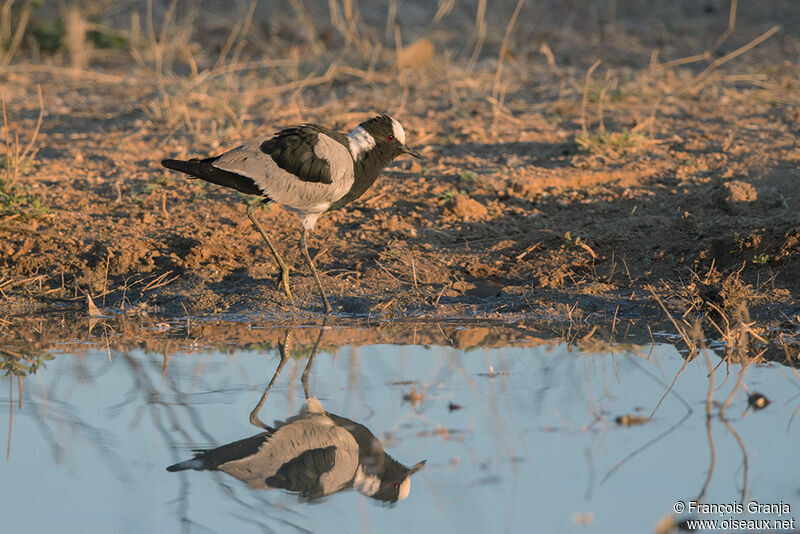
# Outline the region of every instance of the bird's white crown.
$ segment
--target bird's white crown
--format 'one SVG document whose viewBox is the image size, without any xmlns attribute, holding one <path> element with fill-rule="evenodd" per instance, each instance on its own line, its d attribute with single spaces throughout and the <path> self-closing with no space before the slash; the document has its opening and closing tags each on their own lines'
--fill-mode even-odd
<svg viewBox="0 0 800 534">
<path fill-rule="evenodd" d="M 406 138 L 404 130 L 401 124 L 396 119 L 392 118 L 391 119 L 394 137 L 402 144 L 405 144 Z"/>
</svg>

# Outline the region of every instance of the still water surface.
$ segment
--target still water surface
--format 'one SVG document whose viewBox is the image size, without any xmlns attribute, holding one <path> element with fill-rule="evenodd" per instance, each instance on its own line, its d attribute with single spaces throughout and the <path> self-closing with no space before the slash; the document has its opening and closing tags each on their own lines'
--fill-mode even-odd
<svg viewBox="0 0 800 534">
<path fill-rule="evenodd" d="M 714 353 L 688 363 L 668 395 L 666 391 L 685 361 L 669 343 L 594 354 L 555 343 L 538 347 L 460 350 L 448 347 L 378 345 L 320 350 L 309 373 L 309 395 L 318 399 L 325 410 L 363 425 L 380 440 L 387 453 L 407 467 L 427 459 L 424 469 L 412 475 L 408 497 L 390 506 L 349 488 L 311 503 L 283 490 L 255 490 L 225 473 L 192 470 L 169 473 L 165 467 L 192 458 L 192 449 L 217 447 L 260 433 L 248 418 L 280 361 L 278 350 L 170 354 L 167 367 L 160 353 L 70 350 L 70 344 L 39 372 L 23 379 L 21 409 L 16 378 L 0 381 L 0 427 L 10 432 L 0 487 L 3 532 L 456 532 L 652 532 L 678 501 L 697 499 L 706 484 L 705 503 L 788 503 L 792 518 L 800 506 L 795 461 L 800 423 L 789 424 L 799 403 L 800 381 L 794 370 L 775 364 L 748 367 L 744 382 L 749 390 L 767 393 L 772 402 L 765 410 L 748 410 L 748 395 L 740 386 L 722 420 L 715 415 L 736 384 L 739 365 L 720 366 L 714 375 L 712 417 L 708 425 L 709 366 L 721 362 Z M 307 360 L 296 356 L 288 360 L 259 413 L 265 424 L 295 416 L 303 406 L 305 396 L 300 378 Z M 620 426 L 614 420 L 623 414 L 646 417 L 664 399 L 649 424 Z"/>
</svg>

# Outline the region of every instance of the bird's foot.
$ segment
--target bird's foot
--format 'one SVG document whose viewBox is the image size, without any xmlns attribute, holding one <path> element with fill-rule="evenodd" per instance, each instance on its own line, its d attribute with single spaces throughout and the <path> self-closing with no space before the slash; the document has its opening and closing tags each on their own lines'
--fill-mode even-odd
<svg viewBox="0 0 800 534">
<path fill-rule="evenodd" d="M 280 271 L 280 277 L 278 281 L 277 288 L 279 291 L 283 287 L 285 293 L 292 305 L 295 306 L 289 283 L 289 269 L 287 268 Z"/>
</svg>

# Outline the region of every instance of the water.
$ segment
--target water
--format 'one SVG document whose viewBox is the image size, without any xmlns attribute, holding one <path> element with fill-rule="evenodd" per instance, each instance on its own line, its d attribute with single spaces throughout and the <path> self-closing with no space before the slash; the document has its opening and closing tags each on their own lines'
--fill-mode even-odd
<svg viewBox="0 0 800 534">
<path fill-rule="evenodd" d="M 685 361 L 672 345 L 662 344 L 608 352 L 579 351 L 556 341 L 538 346 L 459 350 L 450 347 L 378 345 L 320 350 L 309 374 L 309 394 L 319 399 L 326 410 L 366 426 L 393 458 L 408 466 L 427 459 L 425 468 L 412 476 L 409 498 L 388 506 L 349 488 L 312 503 L 280 490 L 255 490 L 223 472 L 166 472 L 167 466 L 192 457 L 191 449 L 215 447 L 259 433 L 247 420 L 279 362 L 278 349 L 201 353 L 174 351 L 165 364 L 163 354 L 80 349 L 69 344 L 37 373 L 22 380 L 22 408 L 16 378 L 0 381 L 0 427 L 10 431 L 0 487 L 3 532 L 454 532 L 652 532 L 663 517 L 673 515 L 675 502 L 696 499 L 704 489 L 706 503 L 785 503 L 792 511 L 780 519 L 792 519 L 800 503 L 793 461 L 800 423 L 789 424 L 800 401 L 800 383 L 794 370 L 775 364 L 749 366 L 743 381 L 748 390 L 766 393 L 772 403 L 764 410 L 748 409 L 748 396 L 741 385 L 720 420 L 719 408 L 736 386 L 740 366 L 722 364 L 714 374 L 710 420 L 706 416 L 710 369 L 703 355 L 685 365 L 671 393 L 664 395 Z M 295 356 L 286 363 L 259 414 L 266 423 L 296 415 L 305 401 L 300 378 L 306 359 Z M 614 422 L 621 415 L 647 416 L 664 399 L 651 422 L 631 427 Z M 709 515 L 718 519 L 779 518 L 776 514 Z M 307 356 L 311 346 L 293 348 Z M 719 365 L 719 357 L 711 353 L 709 363 Z M 686 512 L 677 519 L 700 516 Z"/>
</svg>

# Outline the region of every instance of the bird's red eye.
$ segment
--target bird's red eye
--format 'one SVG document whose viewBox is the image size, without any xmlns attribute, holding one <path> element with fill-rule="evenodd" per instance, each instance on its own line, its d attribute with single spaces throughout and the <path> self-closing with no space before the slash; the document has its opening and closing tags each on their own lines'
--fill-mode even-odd
<svg viewBox="0 0 800 534">
<path fill-rule="evenodd" d="M 391 135 L 391 134 L 387 136 L 387 140 L 389 141 L 393 141 L 395 139 L 394 135 Z"/>
<path fill-rule="evenodd" d="M 400 485 L 398 482 L 393 482 L 392 485 L 393 489 L 398 489 Z"/>
</svg>

